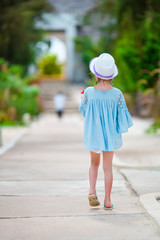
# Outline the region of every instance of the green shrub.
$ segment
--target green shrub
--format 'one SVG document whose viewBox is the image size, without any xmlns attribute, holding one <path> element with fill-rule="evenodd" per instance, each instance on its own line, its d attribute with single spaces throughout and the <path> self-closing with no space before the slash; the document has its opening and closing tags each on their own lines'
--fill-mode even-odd
<svg viewBox="0 0 160 240">
<path fill-rule="evenodd" d="M 19 65 L 14 65 L 8 66 L 8 63 L 6 62 L 2 59 L 0 59 L 0 123 L 11 122 L 17 122 L 17 120 L 20 124 L 22 121 L 24 113 L 28 113 L 32 116 L 31 117 L 38 114 L 40 112 L 40 108 L 37 97 L 38 97 L 39 93 L 39 88 L 35 85 L 30 85 L 30 78 L 22 76 L 23 74 L 23 68 Z"/>
<path fill-rule="evenodd" d="M 52 74 L 61 74 L 62 70 L 62 64 L 59 64 L 57 60 L 57 56 L 55 55 L 47 55 L 43 57 L 39 60 L 38 65 L 39 68 L 41 72 L 41 74 L 51 75 Z"/>
</svg>

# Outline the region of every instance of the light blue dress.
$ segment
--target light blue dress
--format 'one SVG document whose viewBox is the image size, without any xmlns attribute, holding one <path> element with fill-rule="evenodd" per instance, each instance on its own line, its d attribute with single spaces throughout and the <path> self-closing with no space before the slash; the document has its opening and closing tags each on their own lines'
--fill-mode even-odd
<svg viewBox="0 0 160 240">
<path fill-rule="evenodd" d="M 87 87 L 84 92 L 81 102 L 79 106 L 79 111 L 81 115 L 85 118 L 84 125 L 84 132 L 83 136 L 84 146 L 87 149 L 97 149 L 103 151 L 113 151 L 120 148 L 123 144 L 122 139 L 122 133 L 128 132 L 128 128 L 133 125 L 132 119 L 127 107 L 123 94 L 120 89 L 113 87 L 112 89 L 104 91 L 96 89 L 93 87 Z"/>
</svg>

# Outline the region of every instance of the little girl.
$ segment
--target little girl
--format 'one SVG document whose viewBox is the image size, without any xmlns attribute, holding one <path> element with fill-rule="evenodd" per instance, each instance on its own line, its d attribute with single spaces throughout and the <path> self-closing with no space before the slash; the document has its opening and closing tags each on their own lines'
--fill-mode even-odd
<svg viewBox="0 0 160 240">
<path fill-rule="evenodd" d="M 103 53 L 98 57 L 92 59 L 89 65 L 89 69 L 95 76 L 97 81 L 93 87 L 87 87 L 84 92 L 79 109 L 80 114 L 85 118 L 84 125 L 84 147 L 90 150 L 91 160 L 91 165 L 89 170 L 89 174 L 90 188 L 88 197 L 90 206 L 95 206 L 100 205 L 96 192 L 96 184 L 98 172 L 98 168 L 100 163 L 100 153 L 103 152 L 103 164 L 105 187 L 104 209 L 113 209 L 113 205 L 111 202 L 111 192 L 113 179 L 112 168 L 112 162 L 114 151 L 122 146 L 122 133 L 128 132 L 128 128 L 133 125 L 132 119 L 127 107 L 123 94 L 119 88 L 112 87 L 112 79 L 118 75 L 118 69 L 115 63 L 114 59 L 111 55 L 107 53 Z"/>
</svg>

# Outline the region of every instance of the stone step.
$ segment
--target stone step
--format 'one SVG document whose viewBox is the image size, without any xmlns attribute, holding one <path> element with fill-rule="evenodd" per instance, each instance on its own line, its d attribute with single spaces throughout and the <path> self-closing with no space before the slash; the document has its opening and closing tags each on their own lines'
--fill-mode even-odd
<svg viewBox="0 0 160 240">
<path fill-rule="evenodd" d="M 78 106 L 79 104 L 77 100 L 78 96 L 77 94 L 79 93 L 79 98 L 80 96 L 80 91 L 79 89 L 81 86 L 65 82 L 45 81 L 40 83 L 40 100 L 42 104 L 43 111 L 46 112 L 55 112 L 53 100 L 53 98 L 57 93 L 59 90 L 63 91 L 66 97 L 66 101 L 64 111 L 68 113 L 75 112 L 73 113 L 78 112 Z"/>
</svg>

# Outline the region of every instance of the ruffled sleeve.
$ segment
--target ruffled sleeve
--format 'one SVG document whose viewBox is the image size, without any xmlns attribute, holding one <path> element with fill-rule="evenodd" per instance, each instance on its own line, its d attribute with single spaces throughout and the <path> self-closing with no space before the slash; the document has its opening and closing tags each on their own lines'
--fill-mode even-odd
<svg viewBox="0 0 160 240">
<path fill-rule="evenodd" d="M 128 128 L 132 126 L 133 126 L 133 124 L 131 116 L 126 105 L 125 99 L 122 93 L 122 91 L 119 96 L 117 108 L 117 128 L 116 128 L 118 133 L 123 133 L 128 132 Z"/>
<path fill-rule="evenodd" d="M 81 104 L 79 106 L 79 111 L 82 116 L 85 117 L 86 108 L 87 108 L 88 99 L 87 94 L 87 90 L 85 89 L 83 96 L 81 100 Z"/>
</svg>

